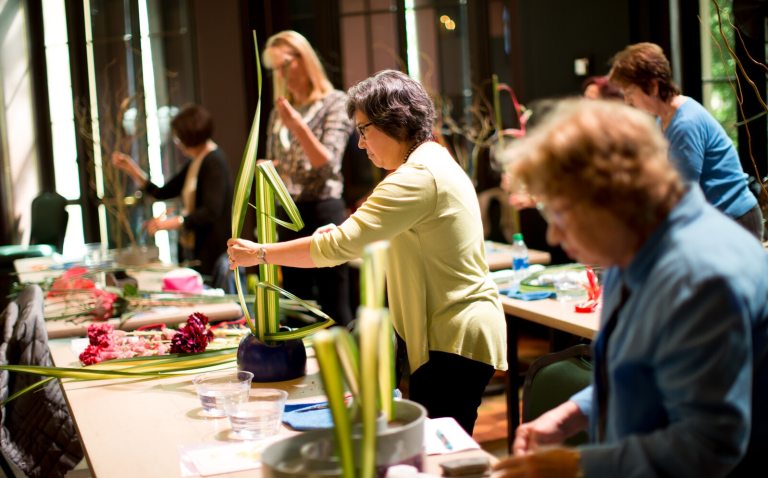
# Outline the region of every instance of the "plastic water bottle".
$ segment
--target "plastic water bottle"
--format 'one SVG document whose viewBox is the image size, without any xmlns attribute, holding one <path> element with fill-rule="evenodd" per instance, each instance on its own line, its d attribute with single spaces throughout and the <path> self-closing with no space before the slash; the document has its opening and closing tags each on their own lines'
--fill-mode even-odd
<svg viewBox="0 0 768 478">
<path fill-rule="evenodd" d="M 529 258 L 528 249 L 523 239 L 523 235 L 520 233 L 516 233 L 513 235 L 512 254 L 512 268 L 517 274 L 519 276 L 523 275 L 527 270 L 529 266 Z"/>
</svg>

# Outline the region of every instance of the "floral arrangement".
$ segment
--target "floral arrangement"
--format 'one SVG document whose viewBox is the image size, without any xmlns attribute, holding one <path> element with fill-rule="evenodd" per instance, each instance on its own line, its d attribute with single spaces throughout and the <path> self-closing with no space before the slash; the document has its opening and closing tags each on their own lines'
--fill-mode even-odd
<svg viewBox="0 0 768 478">
<path fill-rule="evenodd" d="M 396 386 L 394 364 L 394 331 L 385 306 L 385 276 L 386 260 L 389 243 L 384 240 L 367 245 L 364 252 L 360 278 L 361 304 L 358 315 L 357 341 L 346 328 L 340 327 L 318 331 L 313 337 L 313 344 L 320 369 L 320 375 L 334 423 L 333 431 L 342 478 L 372 478 L 376 475 L 377 417 L 384 416 L 388 422 L 395 417 L 394 390 Z M 362 438 L 360 448 L 356 450 L 353 444 L 352 424 L 361 424 Z M 348 388 L 353 398 L 348 406 L 346 398 Z M 359 457 L 360 467 L 356 469 L 356 453 Z"/>
<path fill-rule="evenodd" d="M 257 211 L 256 220 L 257 242 L 262 244 L 277 242 L 277 224 L 297 232 L 303 228 L 304 224 L 297 207 L 271 161 L 258 161 L 257 155 L 261 105 L 262 78 L 257 39 L 255 30 L 253 34 L 256 56 L 257 86 L 257 106 L 241 163 L 235 182 L 235 187 L 233 196 L 231 225 L 232 237 L 240 237 L 248 208 L 253 206 Z M 297 340 L 335 324 L 333 319 L 316 307 L 277 286 L 278 282 L 278 266 L 271 264 L 260 264 L 254 303 L 254 317 L 251 317 L 241 285 L 239 272 L 235 272 L 235 284 L 248 328 L 261 342 Z M 291 300 L 321 320 L 297 329 L 289 330 L 280 330 L 280 294 Z M 275 199 L 280 202 L 290 221 L 284 221 L 276 217 Z M 251 189 L 255 189 L 255 205 L 250 203 Z"/>
<path fill-rule="evenodd" d="M 136 357 L 163 355 L 170 353 L 197 353 L 205 351 L 209 343 L 214 340 L 214 334 L 209 325 L 209 318 L 201 313 L 196 312 L 190 315 L 186 323 L 177 330 L 167 328 L 163 326 L 157 331 L 146 331 L 142 330 L 132 333 L 120 330 L 115 330 L 113 326 L 107 323 L 93 323 L 88 326 L 87 335 L 89 344 L 79 356 L 80 362 L 84 365 L 90 365 L 108 360 Z"/>
</svg>

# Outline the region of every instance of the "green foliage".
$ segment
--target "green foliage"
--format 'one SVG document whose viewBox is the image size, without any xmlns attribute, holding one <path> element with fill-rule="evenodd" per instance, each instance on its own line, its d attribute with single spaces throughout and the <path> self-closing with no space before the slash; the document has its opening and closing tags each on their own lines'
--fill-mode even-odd
<svg viewBox="0 0 768 478">
<path fill-rule="evenodd" d="M 333 430 L 343 478 L 374 478 L 376 470 L 375 462 L 376 454 L 377 422 L 380 418 L 391 420 L 394 416 L 393 392 L 395 387 L 393 329 L 384 304 L 383 291 L 385 286 L 386 242 L 378 242 L 365 247 L 361 277 L 361 293 L 365 300 L 359 311 L 358 324 L 359 337 L 357 343 L 347 330 L 339 327 L 318 332 L 313 338 L 313 344 L 320 367 L 320 373 L 334 423 Z M 353 450 L 352 427 L 355 422 L 362 425 L 361 450 Z M 345 400 L 345 383 L 352 394 L 352 402 L 348 407 Z M 359 455 L 359 469 L 356 469 L 354 455 L 356 451 Z"/>
<path fill-rule="evenodd" d="M 711 68 L 710 77 L 703 80 L 707 108 L 724 128 L 734 143 L 738 145 L 737 128 L 737 103 L 736 94 L 731 83 L 735 80 L 736 63 L 733 57 L 729 55 L 727 45 L 734 45 L 734 32 L 732 26 L 732 9 L 730 1 L 719 1 L 717 6 L 713 1 L 709 5 L 709 20 L 708 25 L 702 25 L 702 28 L 708 28 L 712 49 L 704 49 L 710 53 L 709 58 L 704 58 L 704 64 L 709 64 Z M 718 4 L 721 15 L 718 17 Z M 723 27 L 721 32 L 720 21 Z"/>
<path fill-rule="evenodd" d="M 255 30 L 253 34 L 256 56 L 258 100 L 256 111 L 236 180 L 233 198 L 231 226 L 233 237 L 240 237 L 249 205 L 249 200 L 253 185 L 255 184 L 257 239 L 260 244 L 277 243 L 277 224 L 295 231 L 300 230 L 304 225 L 297 208 L 271 161 L 258 162 L 257 155 L 261 102 L 262 78 L 257 39 Z M 246 322 L 251 332 L 263 342 L 272 341 L 291 340 L 304 337 L 320 329 L 332 325 L 334 321 L 316 308 L 278 287 L 278 266 L 271 264 L 260 264 L 259 269 L 259 281 L 255 290 L 254 317 L 250 316 L 239 273 L 235 273 L 235 283 L 239 300 L 245 316 Z M 280 331 L 280 294 L 292 299 L 309 311 L 321 317 L 322 321 L 291 331 Z M 278 219 L 275 213 L 275 196 L 278 199 L 290 218 L 289 222 Z"/>
</svg>

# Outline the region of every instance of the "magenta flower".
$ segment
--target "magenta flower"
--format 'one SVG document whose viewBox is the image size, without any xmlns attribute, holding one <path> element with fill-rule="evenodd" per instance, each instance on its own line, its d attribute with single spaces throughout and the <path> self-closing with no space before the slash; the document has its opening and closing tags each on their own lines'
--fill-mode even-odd
<svg viewBox="0 0 768 478">
<path fill-rule="evenodd" d="M 179 330 L 173 337 L 171 341 L 171 353 L 187 353 L 204 352 L 209 342 L 213 340 L 213 332 L 207 327 L 208 323 L 208 317 L 201 313 L 193 313 L 189 318 L 186 325 L 182 326 Z"/>
</svg>

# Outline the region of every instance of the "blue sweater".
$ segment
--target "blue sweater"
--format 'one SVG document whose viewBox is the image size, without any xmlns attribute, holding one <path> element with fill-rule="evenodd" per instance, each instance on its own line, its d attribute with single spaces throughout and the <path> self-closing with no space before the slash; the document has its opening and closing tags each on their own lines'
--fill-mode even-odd
<svg viewBox="0 0 768 478">
<path fill-rule="evenodd" d="M 707 200 L 730 217 L 738 218 L 757 205 L 757 198 L 748 190 L 746 178 L 735 147 L 723 128 L 702 105 L 687 96 L 685 101 L 677 110 L 664 134 L 670 143 L 670 158 L 676 166 L 685 180 L 698 183 L 702 189 Z"/>
</svg>

